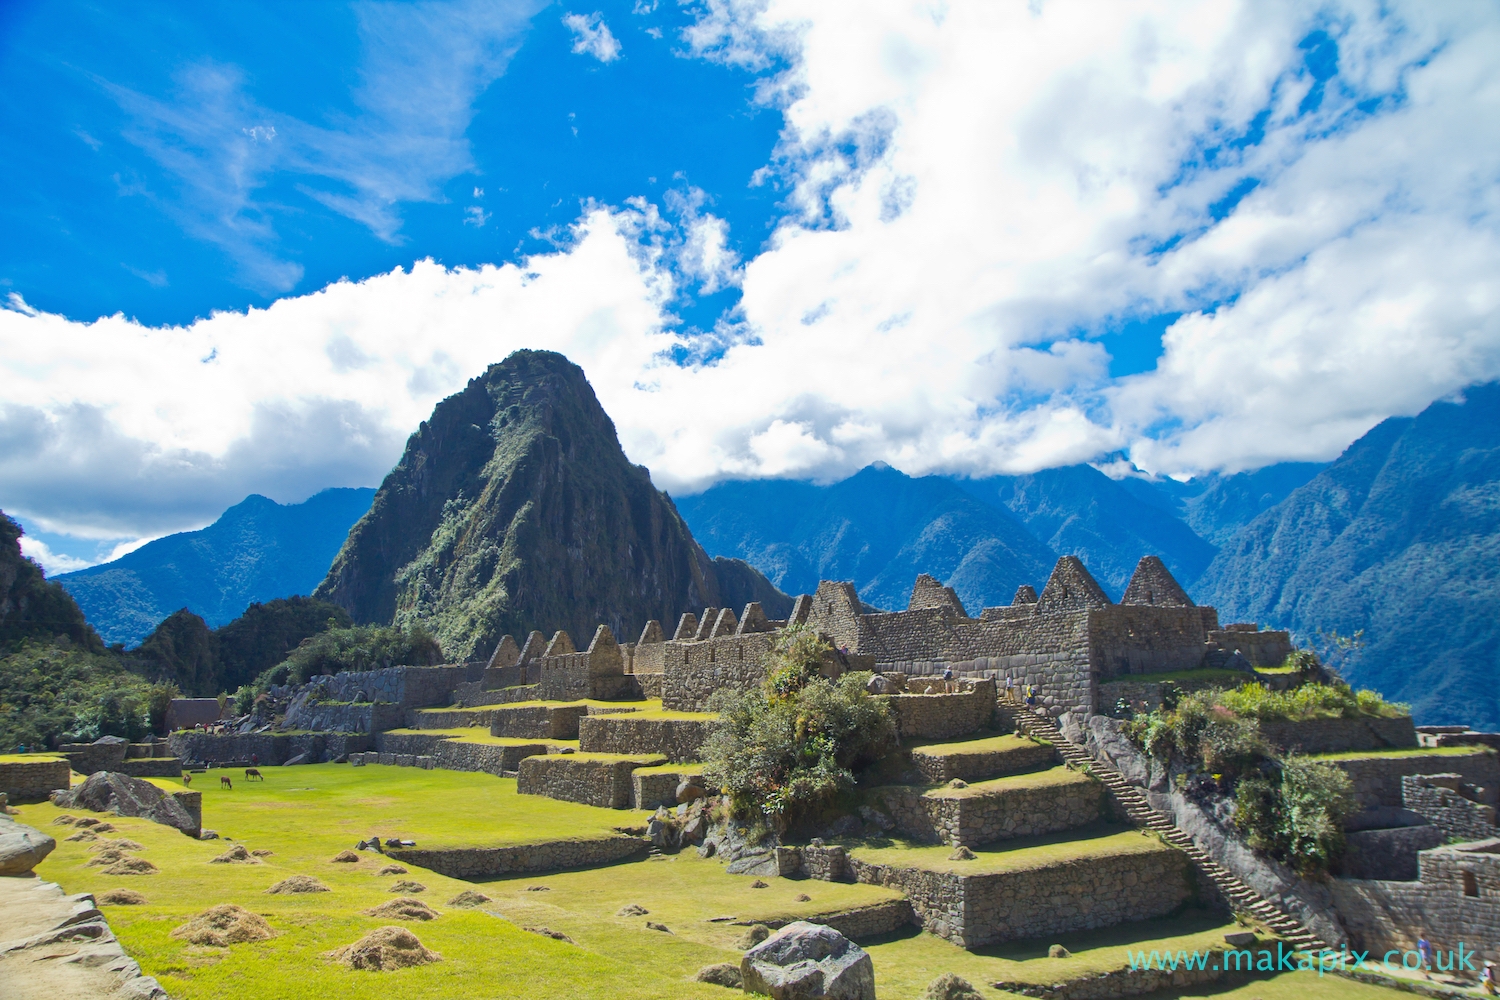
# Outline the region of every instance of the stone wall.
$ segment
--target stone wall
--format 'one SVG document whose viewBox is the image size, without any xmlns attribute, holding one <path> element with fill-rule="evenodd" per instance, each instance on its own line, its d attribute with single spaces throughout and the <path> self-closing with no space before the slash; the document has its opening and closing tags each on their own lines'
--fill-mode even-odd
<svg viewBox="0 0 1500 1000">
<path fill-rule="evenodd" d="M 796 920 L 832 927 L 851 940 L 871 939 L 890 935 L 915 922 L 915 915 L 909 902 L 902 898 L 849 909 L 793 918 L 776 918 L 752 921 L 748 920 L 734 921 L 737 926 L 750 926 L 757 923 L 762 923 L 773 930 L 777 930 Z"/>
<path fill-rule="evenodd" d="M 1218 981 L 1225 976 L 1223 952 L 1216 949 L 1205 957 L 1205 969 L 1116 969 L 1101 973 L 1087 973 L 1077 978 L 1046 985 L 1005 981 L 990 983 L 995 988 L 1008 993 L 1047 1000 L 1107 1000 L 1153 993 L 1170 988 L 1177 990 Z"/>
<path fill-rule="evenodd" d="M 1474 794 L 1471 786 L 1466 787 L 1463 777 L 1456 773 L 1409 776 L 1402 777 L 1403 801 L 1405 808 L 1421 815 L 1446 836 L 1467 841 L 1485 840 L 1500 835 L 1495 825 L 1495 806 L 1475 802 L 1464 793 Z"/>
<path fill-rule="evenodd" d="M 190 836 L 202 831 L 202 792 L 188 789 L 172 790 L 171 794 L 185 810 L 191 819 L 193 824 L 188 832 Z"/>
<path fill-rule="evenodd" d="M 57 789 L 65 790 L 70 787 L 71 769 L 69 761 L 65 759 L 38 759 L 40 760 L 11 763 L 0 762 L 0 792 L 4 792 L 11 804 L 47 801 L 50 792 Z"/>
<path fill-rule="evenodd" d="M 1297 720 L 1260 719 L 1259 727 L 1263 735 L 1273 744 L 1284 749 L 1307 754 L 1317 754 L 1389 748 L 1415 748 L 1418 744 L 1411 717 L 1387 718 L 1366 718 Z"/>
<path fill-rule="evenodd" d="M 348 753 L 363 751 L 373 746 L 373 738 L 364 734 L 319 733 L 309 734 L 228 734 L 222 735 L 193 731 L 169 735 L 168 744 L 174 754 L 189 766 L 200 763 L 241 763 L 250 761 L 253 754 L 261 765 L 276 766 L 303 754 L 311 754 L 316 760 L 331 760 Z"/>
<path fill-rule="evenodd" d="M 406 728 L 417 729 L 450 729 L 474 727 L 480 727 L 488 730 L 492 723 L 495 711 L 493 708 L 466 708 L 457 707 L 444 709 L 419 709 L 409 710 L 406 715 Z"/>
<path fill-rule="evenodd" d="M 1252 624 L 1244 627 L 1230 625 L 1226 629 L 1208 631 L 1207 638 L 1210 643 L 1227 652 L 1237 652 L 1255 667 L 1278 667 L 1284 662 L 1294 649 L 1289 632 L 1274 630 L 1262 630 Z"/>
<path fill-rule="evenodd" d="M 125 760 L 117 767 L 120 772 L 137 778 L 158 777 L 180 777 L 182 773 L 182 761 L 178 758 L 139 758 Z"/>
<path fill-rule="evenodd" d="M 1419 877 L 1418 852 L 1442 845 L 1448 837 L 1431 823 L 1422 825 L 1353 831 L 1346 834 L 1345 850 L 1339 865 L 1341 875 L 1355 879 L 1375 879 L 1397 881 L 1414 881 Z"/>
<path fill-rule="evenodd" d="M 494 713 L 490 727 L 491 734 L 498 737 L 529 739 L 577 739 L 579 735 L 579 720 L 587 715 L 587 706 L 580 704 L 570 705 L 529 705 L 500 709 Z"/>
<path fill-rule="evenodd" d="M 288 730 L 305 730 L 318 732 L 371 734 L 403 726 L 405 722 L 405 713 L 399 705 L 389 703 L 317 701 L 307 699 L 293 702 L 285 716 L 281 728 Z"/>
<path fill-rule="evenodd" d="M 1076 828 L 1100 820 L 1105 802 L 1102 784 L 1079 774 L 1076 781 L 1036 786 L 1021 784 L 977 785 L 962 789 L 938 789 L 924 792 L 908 787 L 884 789 L 877 793 L 883 808 L 892 816 L 899 832 L 918 841 L 974 847 L 1006 839 L 1042 835 Z"/>
<path fill-rule="evenodd" d="M 1167 607 L 1124 605 L 1113 605 L 1087 611 L 1091 666 L 1102 679 L 1131 675 L 1190 670 L 1201 666 L 1206 650 L 1206 636 L 1202 614 L 1197 607 Z"/>
<path fill-rule="evenodd" d="M 950 739 L 972 733 L 990 726 L 994 716 L 996 697 L 994 681 L 986 679 L 967 679 L 961 682 L 965 690 L 959 692 L 939 694 L 905 694 L 878 696 L 891 707 L 902 739 Z"/>
<path fill-rule="evenodd" d="M 402 709 L 448 704 L 455 689 L 459 684 L 480 679 L 484 668 L 482 664 L 438 667 L 397 666 L 372 670 L 317 676 L 310 679 L 309 685 L 321 685 L 327 692 L 326 701 L 343 702 L 365 701 L 390 703 Z"/>
<path fill-rule="evenodd" d="M 1400 806 L 1402 802 L 1402 777 L 1406 775 L 1457 773 L 1468 783 L 1485 788 L 1487 795 L 1481 799 L 1495 805 L 1495 796 L 1500 794 L 1500 757 L 1488 750 L 1472 754 L 1458 755 L 1422 755 L 1404 756 L 1374 755 L 1367 757 L 1337 759 L 1328 761 L 1343 770 L 1351 779 L 1355 796 L 1363 808 L 1378 806 Z"/>
<path fill-rule="evenodd" d="M 713 720 L 655 719 L 634 718 L 628 714 L 588 715 L 579 719 L 580 750 L 591 753 L 628 754 L 661 753 L 673 764 L 700 760 L 700 751 L 713 726 Z"/>
<path fill-rule="evenodd" d="M 408 848 L 388 851 L 391 858 L 450 877 L 473 881 L 523 873 L 542 873 L 612 864 L 646 852 L 651 843 L 643 838 L 621 835 L 587 840 L 568 840 L 494 848 L 432 849 Z"/>
<path fill-rule="evenodd" d="M 1152 679 L 1148 676 L 1129 676 L 1104 682 L 1099 685 L 1098 706 L 1100 713 L 1115 715 L 1115 706 L 1122 698 L 1135 710 L 1143 703 L 1147 711 L 1161 707 L 1163 681 Z M 1188 692 L 1226 686 L 1226 681 L 1215 679 L 1179 680 L 1171 679 L 1181 691 Z M 1258 676 L 1251 671 L 1243 671 L 1235 683 L 1255 682 Z"/>
<path fill-rule="evenodd" d="M 1434 848 L 1419 853 L 1420 882 L 1400 881 L 1335 879 L 1331 886 L 1338 911 L 1354 946 L 1380 955 L 1390 949 L 1405 950 L 1414 949 L 1418 935 L 1423 933 L 1439 951 L 1454 950 L 1461 941 L 1470 949 L 1488 953 L 1493 941 L 1500 940 L 1500 857 L 1493 852 L 1500 850 L 1500 841 L 1493 840 Z"/>
<path fill-rule="evenodd" d="M 1194 896 L 1188 860 L 1180 851 L 1165 850 L 1087 858 L 1028 870 L 969 875 L 881 865 L 849 859 L 858 882 L 898 888 L 909 899 L 923 929 L 970 949 L 1000 942 L 1103 927 L 1164 916 L 1190 900 Z"/>
<path fill-rule="evenodd" d="M 541 795 L 560 800 L 577 802 L 600 807 L 621 809 L 630 807 L 633 795 L 632 772 L 636 767 L 651 766 L 665 762 L 662 758 L 641 757 L 631 758 L 575 755 L 529 756 L 519 762 L 517 793 Z"/>
<path fill-rule="evenodd" d="M 940 748 L 916 748 L 909 755 L 913 764 L 931 783 L 943 784 L 956 778 L 968 781 L 980 780 L 999 774 L 1020 773 L 1048 766 L 1056 762 L 1056 749 L 1050 744 L 1021 741 L 1015 746 L 998 750 L 963 752 L 961 744 L 944 746 Z"/>
<path fill-rule="evenodd" d="M 678 787 L 685 778 L 698 777 L 697 771 L 645 771 L 638 769 L 632 772 L 632 807 L 638 809 L 654 809 L 661 805 L 674 807 L 678 804 L 676 794 Z"/>
<path fill-rule="evenodd" d="M 549 745 L 541 742 L 515 745 L 481 744 L 419 734 L 388 733 L 381 733 L 375 740 L 378 752 L 432 756 L 440 768 L 462 771 L 480 772 L 498 775 L 517 772 L 520 760 L 527 757 L 547 754 Z"/>
<path fill-rule="evenodd" d="M 87 776 L 100 771 L 118 771 L 126 757 L 128 746 L 124 741 L 80 744 L 61 744 L 58 751 L 69 759 L 73 771 Z"/>
<path fill-rule="evenodd" d="M 681 711 L 707 711 L 709 696 L 722 688 L 746 690 L 756 687 L 765 679 L 764 658 L 775 638 L 775 633 L 752 633 L 693 641 L 671 641 L 663 643 L 663 662 L 661 695 L 664 708 Z"/>
</svg>

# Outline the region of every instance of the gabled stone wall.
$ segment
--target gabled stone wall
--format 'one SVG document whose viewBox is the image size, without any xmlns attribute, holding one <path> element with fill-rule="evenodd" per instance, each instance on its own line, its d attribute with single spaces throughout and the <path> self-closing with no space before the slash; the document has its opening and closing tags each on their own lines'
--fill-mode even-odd
<svg viewBox="0 0 1500 1000">
<path fill-rule="evenodd" d="M 762 632 L 695 641 L 674 640 L 663 644 L 662 702 L 665 708 L 680 711 L 706 711 L 709 697 L 720 688 L 747 690 L 758 686 L 765 678 L 763 661 L 775 638 L 775 632 Z"/>
</svg>

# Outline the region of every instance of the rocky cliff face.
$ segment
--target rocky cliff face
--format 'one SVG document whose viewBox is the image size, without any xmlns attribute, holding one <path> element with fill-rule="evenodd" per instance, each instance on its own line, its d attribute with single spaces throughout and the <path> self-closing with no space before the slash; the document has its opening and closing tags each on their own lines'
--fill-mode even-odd
<svg viewBox="0 0 1500 1000">
<path fill-rule="evenodd" d="M 403 457 L 379 488 L 370 511 L 353 528 L 315 596 L 338 603 L 360 622 L 422 623 L 436 635 L 450 659 L 486 657 L 501 635 L 566 629 L 581 648 L 601 621 L 622 641 L 634 639 L 649 618 L 672 623 L 681 612 L 760 598 L 772 617 L 783 615 L 791 603 L 756 571 L 738 560 L 711 560 L 697 544 L 669 498 L 653 487 L 646 469 L 630 463 L 581 369 L 556 353 L 524 351 L 509 356 L 440 404 L 409 440 Z"/>
</svg>

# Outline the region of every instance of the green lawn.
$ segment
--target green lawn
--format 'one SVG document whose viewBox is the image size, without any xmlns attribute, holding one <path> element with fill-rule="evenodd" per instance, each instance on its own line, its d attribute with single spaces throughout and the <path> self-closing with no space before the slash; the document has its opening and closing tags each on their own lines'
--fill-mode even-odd
<svg viewBox="0 0 1500 1000">
<path fill-rule="evenodd" d="M 1399 748 L 1390 748 L 1371 750 L 1357 750 L 1315 755 L 1320 760 L 1343 760 L 1365 758 L 1444 756 L 1466 756 L 1496 752 L 1492 748 L 1482 745 L 1464 746 Z"/>
<path fill-rule="evenodd" d="M 918 845 L 895 839 L 870 842 L 863 846 L 853 846 L 851 855 L 871 863 L 911 867 L 945 873 L 984 874 L 1031 869 L 1068 861 L 1118 855 L 1172 850 L 1154 835 L 1138 830 L 1100 824 L 1041 837 L 1019 838 L 974 848 L 975 860 L 950 861 L 951 845 Z"/>
<path fill-rule="evenodd" d="M 894 891 L 869 885 L 771 879 L 765 889 L 692 851 L 582 871 L 501 879 L 476 886 L 414 867 L 402 877 L 427 886 L 421 898 L 442 914 L 437 920 L 409 925 L 426 946 L 444 956 L 437 964 L 387 973 L 349 971 L 322 956 L 390 922 L 360 912 L 390 900 L 393 878 L 374 874 L 390 860 L 367 852 L 356 865 L 331 863 L 332 856 L 372 833 L 434 843 L 511 843 L 604 833 L 645 815 L 515 795 L 515 782 L 476 773 L 313 765 L 265 769 L 267 782 L 245 784 L 242 771 L 208 772 L 194 782 L 204 794 L 205 824 L 251 849 L 272 850 L 260 865 L 208 864 L 230 845 L 225 840 L 200 842 L 143 819 L 114 818 L 115 836 L 136 840 L 161 873 L 149 876 L 108 876 L 88 866 L 90 844 L 64 841 L 68 829 L 49 825 L 62 811 L 47 803 L 20 807 L 20 820 L 59 835 L 59 846 L 37 871 L 70 892 L 131 888 L 147 896 L 146 906 L 103 906 L 127 951 L 178 1000 L 333 1000 L 563 1000 L 724 1000 L 740 994 L 687 981 L 703 965 L 739 959 L 734 943 L 745 927 L 710 919 L 727 915 L 739 922 L 808 918 L 895 898 Z M 1186 949 L 1217 945 L 1225 928 L 1216 917 L 1190 913 L 1174 918 L 969 952 L 915 930 L 869 944 L 882 999 L 912 999 L 938 974 L 952 970 L 976 983 L 993 1000 L 1007 997 L 984 984 L 998 980 L 1046 983 L 1065 976 L 1122 967 L 1131 947 Z M 269 941 L 213 949 L 170 939 L 171 930 L 212 905 L 234 902 L 263 915 L 278 935 Z M 1222 994 L 1200 986 L 1190 993 L 1244 1000 L 1302 1000 L 1309 988 L 1336 1000 L 1388 1000 L 1394 992 L 1336 980 L 1291 975 Z M 1016 859 L 1161 848 L 1154 838 L 1104 827 L 1084 832 L 1073 849 L 1051 838 L 1002 852 L 983 850 L 979 864 L 1005 853 Z M 293 874 L 314 875 L 333 891 L 306 895 L 265 895 L 265 888 Z M 446 900 L 473 887 L 493 898 L 481 911 L 449 907 Z M 572 937 L 572 945 L 523 931 L 524 926 L 544 926 Z M 1045 958 L 1049 943 L 1062 943 L 1075 953 L 1070 960 Z M 624 918 L 617 911 L 632 903 L 650 913 Z M 220 773 L 235 778 L 233 791 L 217 787 Z M 175 779 L 154 779 L 163 788 L 181 788 Z M 667 932 L 648 929 L 647 921 L 665 924 Z"/>
<path fill-rule="evenodd" d="M 499 746 L 521 746 L 543 744 L 560 748 L 569 747 L 578 750 L 579 740 L 547 738 L 534 738 L 498 737 L 491 735 L 487 727 L 474 726 L 470 727 L 439 729 L 400 729 L 388 731 L 394 735 L 419 736 L 436 736 L 459 742 Z"/>
<path fill-rule="evenodd" d="M 968 783 L 963 789 L 940 786 L 926 794 L 944 798 L 963 798 L 988 795 L 1001 792 L 1033 788 L 1063 787 L 1089 784 L 1094 780 L 1086 775 L 1061 765 L 1043 770 Z"/>
<path fill-rule="evenodd" d="M 1252 672 L 1209 668 L 1200 668 L 1191 670 L 1118 676 L 1104 683 L 1124 681 L 1132 682 L 1159 683 L 1170 681 L 1179 685 L 1207 686 L 1217 684 L 1236 686 L 1255 681 L 1255 676 Z"/>
<path fill-rule="evenodd" d="M 1011 734 L 999 735 L 984 732 L 952 740 L 915 742 L 908 744 L 908 749 L 913 752 L 919 751 L 931 755 L 999 753 L 1033 747 L 1045 742 Z"/>
<path fill-rule="evenodd" d="M 17 763 L 54 762 L 67 759 L 61 755 L 50 753 L 35 753 L 13 754 L 0 754 L 0 763 L 10 764 Z"/>
<path fill-rule="evenodd" d="M 688 775 L 695 775 L 702 774 L 704 767 L 702 763 L 669 763 L 634 769 L 634 774 L 648 774 L 666 773 Z"/>
</svg>

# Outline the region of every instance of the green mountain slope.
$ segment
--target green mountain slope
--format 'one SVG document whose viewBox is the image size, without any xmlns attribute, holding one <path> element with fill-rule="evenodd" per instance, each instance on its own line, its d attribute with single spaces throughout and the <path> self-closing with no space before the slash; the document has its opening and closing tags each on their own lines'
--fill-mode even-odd
<svg viewBox="0 0 1500 1000">
<path fill-rule="evenodd" d="M 630 464 L 581 369 L 556 353 L 520 351 L 473 379 L 464 390 L 442 401 L 408 442 L 404 455 L 382 484 L 368 513 L 354 526 L 316 595 L 347 609 L 355 621 L 426 625 L 454 660 L 487 656 L 500 635 L 566 629 L 579 645 L 589 642 L 597 623 L 607 623 L 621 640 L 632 640 L 649 618 L 672 623 L 682 611 L 729 604 L 753 592 L 759 594 L 773 618 L 788 611 L 790 602 L 747 565 L 713 561 L 696 542 L 670 500 L 653 486 L 646 469 Z"/>
<path fill-rule="evenodd" d="M 1421 722 L 1500 726 L 1500 514 L 1500 383 L 1468 389 L 1463 402 L 1437 402 L 1416 417 L 1387 419 L 1352 445 L 1336 462 L 1234 536 L 1204 574 L 1195 596 L 1219 606 L 1223 620 L 1254 619 L 1289 627 L 1314 641 L 1320 631 L 1364 632 L 1364 648 L 1351 657 L 1345 671 L 1350 680 L 1412 704 Z"/>
</svg>

